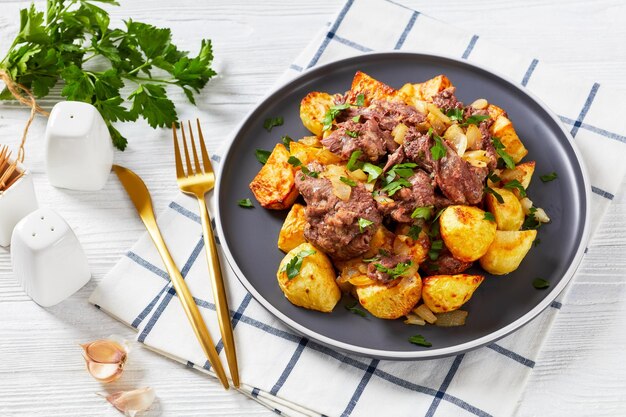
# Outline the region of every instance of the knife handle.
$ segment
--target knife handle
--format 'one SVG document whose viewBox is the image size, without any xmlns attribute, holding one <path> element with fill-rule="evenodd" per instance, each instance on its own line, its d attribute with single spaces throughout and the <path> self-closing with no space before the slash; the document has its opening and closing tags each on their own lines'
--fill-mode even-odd
<svg viewBox="0 0 626 417">
<path fill-rule="evenodd" d="M 222 384 L 227 389 L 230 387 L 223 367 L 210 334 L 190 291 L 169 252 L 156 224 L 156 220 L 145 222 L 150 235 L 164 263 L 174 288 L 195 334 L 205 354 Z"/>
</svg>

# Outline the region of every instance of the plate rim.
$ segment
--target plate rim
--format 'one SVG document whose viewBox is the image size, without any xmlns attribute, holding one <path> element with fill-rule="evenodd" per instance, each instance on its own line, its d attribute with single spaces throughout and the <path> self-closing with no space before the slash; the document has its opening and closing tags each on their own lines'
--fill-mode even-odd
<svg viewBox="0 0 626 417">
<path fill-rule="evenodd" d="M 395 360 L 422 360 L 453 356 L 485 346 L 506 336 L 526 325 L 552 304 L 570 282 L 581 262 L 590 237 L 591 195 L 591 185 L 586 166 L 571 134 L 565 127 L 556 114 L 540 99 L 525 87 L 509 77 L 484 66 L 448 55 L 426 52 L 389 50 L 391 51 L 374 51 L 336 60 L 304 70 L 302 73 L 274 87 L 257 102 L 228 137 L 227 147 L 222 157 L 215 190 L 215 222 L 226 260 L 240 282 L 262 306 L 287 326 L 299 333 L 326 346 L 362 356 Z M 385 55 L 409 56 L 415 58 L 442 59 L 483 71 L 510 84 L 537 104 L 555 122 L 567 139 L 581 170 L 584 208 L 585 214 L 581 239 L 573 259 L 560 281 L 541 302 L 536 305 L 528 312 L 509 324 L 482 337 L 463 343 L 441 348 L 406 351 L 396 351 L 367 348 L 336 340 L 305 327 L 281 312 L 260 294 L 239 268 L 232 254 L 222 226 L 219 198 L 222 186 L 222 171 L 224 163 L 229 157 L 233 149 L 235 138 L 253 114 L 273 96 L 314 72 L 323 72 L 326 68 L 340 64 L 378 56 L 381 58 Z"/>
</svg>

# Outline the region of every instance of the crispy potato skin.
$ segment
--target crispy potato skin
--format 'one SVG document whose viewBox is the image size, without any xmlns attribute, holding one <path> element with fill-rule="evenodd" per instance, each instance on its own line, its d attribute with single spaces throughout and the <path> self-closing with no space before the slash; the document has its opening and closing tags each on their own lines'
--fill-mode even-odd
<svg viewBox="0 0 626 417">
<path fill-rule="evenodd" d="M 283 144 L 277 144 L 271 154 L 266 163 L 261 169 L 249 186 L 251 190 L 262 207 L 269 209 L 285 209 L 290 207 L 295 201 L 299 194 L 295 184 L 295 171 L 292 165 L 287 162 L 290 154 Z"/>
<path fill-rule="evenodd" d="M 313 161 L 317 161 L 323 165 L 336 164 L 341 162 L 341 158 L 325 148 L 309 146 L 300 142 L 291 142 L 290 147 L 290 154 L 296 157 L 305 165 Z"/>
<path fill-rule="evenodd" d="M 311 92 L 302 99 L 300 106 L 300 117 L 304 126 L 316 136 L 321 136 L 323 132 L 323 125 L 322 121 L 327 111 L 334 103 L 333 98 L 330 94 L 322 92 Z"/>
<path fill-rule="evenodd" d="M 396 319 L 409 313 L 414 307 L 420 299 L 421 295 L 422 282 L 420 276 L 418 274 L 408 277 L 398 278 L 402 280 L 396 285 L 391 287 L 381 284 L 377 284 L 359 287 L 355 287 L 355 291 L 361 305 L 373 315 L 376 317 L 384 319 Z"/>
<path fill-rule="evenodd" d="M 523 231 L 497 231 L 493 242 L 484 256 L 480 258 L 479 262 L 483 269 L 492 274 L 497 275 L 502 275 L 507 274 L 516 270 L 530 249 L 537 235 L 537 230 L 525 230 Z"/>
<path fill-rule="evenodd" d="M 526 189 L 529 185 L 533 175 L 535 168 L 535 161 L 530 161 L 521 163 L 516 166 L 515 169 L 505 169 L 500 172 L 499 177 L 502 179 L 501 183 L 504 184 L 513 180 L 518 180 L 522 185 Z M 514 189 L 514 193 L 517 194 Z"/>
<path fill-rule="evenodd" d="M 309 309 L 324 312 L 331 312 L 341 297 L 341 292 L 335 281 L 335 272 L 329 259 L 323 252 L 308 243 L 303 243 L 290 251 L 281 262 L 277 274 L 278 284 L 288 300 L 295 305 Z M 304 258 L 299 274 L 291 280 L 288 279 L 286 271 L 280 272 L 289 261 L 303 250 L 314 250 L 315 253 Z"/>
<path fill-rule="evenodd" d="M 307 223 L 305 216 L 305 207 L 300 204 L 294 204 L 288 214 L 281 228 L 278 239 L 278 248 L 284 252 L 288 252 L 306 241 L 304 237 L 304 230 Z"/>
<path fill-rule="evenodd" d="M 469 206 L 456 205 L 450 206 L 440 215 L 440 229 L 441 235 L 446 246 L 455 258 L 465 262 L 471 262 L 483 256 L 494 239 L 496 230 L 496 224 L 484 218 L 485 212 L 477 207 Z"/>
<path fill-rule="evenodd" d="M 502 115 L 507 116 L 506 112 L 501 108 L 495 105 L 490 103 L 487 107 L 487 111 L 490 116 L 494 121 L 498 119 L 498 117 Z"/>
<path fill-rule="evenodd" d="M 435 95 L 447 88 L 452 86 L 452 84 L 448 78 L 444 75 L 439 75 L 425 82 L 412 84 L 408 83 L 404 85 L 397 91 L 401 94 L 397 94 L 404 100 L 406 104 L 414 105 L 418 101 L 432 102 Z"/>
<path fill-rule="evenodd" d="M 505 115 L 501 115 L 496 118 L 494 123 L 490 128 L 490 133 L 494 136 L 499 138 L 505 147 L 505 151 L 510 155 L 516 164 L 520 162 L 523 157 L 527 155 L 528 152 L 519 138 L 515 130 L 511 121 Z"/>
<path fill-rule="evenodd" d="M 490 194 L 487 194 L 485 199 L 487 207 L 494 216 L 495 218 L 498 230 L 515 231 L 519 230 L 524 221 L 524 215 L 521 204 L 515 194 L 507 189 L 499 188 L 494 188 L 494 191 L 501 195 L 504 201 L 503 203 L 499 203 L 494 195 Z"/>
<path fill-rule="evenodd" d="M 422 297 L 425 304 L 432 312 L 437 313 L 447 312 L 459 309 L 465 303 L 470 299 L 474 292 L 483 281 L 485 277 L 478 275 L 457 274 L 459 275 L 434 275 L 423 279 Z"/>
<path fill-rule="evenodd" d="M 357 71 L 353 79 L 350 91 L 347 98 L 347 102 L 355 102 L 356 98 L 359 94 L 363 94 L 365 99 L 364 104 L 366 106 L 370 105 L 371 100 L 389 100 L 391 101 L 400 100 L 399 93 L 394 89 L 386 84 L 383 83 L 360 71 Z"/>
</svg>

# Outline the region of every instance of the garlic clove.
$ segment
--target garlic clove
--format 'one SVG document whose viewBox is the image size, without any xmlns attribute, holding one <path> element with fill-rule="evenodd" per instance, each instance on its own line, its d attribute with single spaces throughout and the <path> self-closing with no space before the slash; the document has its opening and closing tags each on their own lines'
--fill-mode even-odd
<svg viewBox="0 0 626 417">
<path fill-rule="evenodd" d="M 114 340 L 106 339 L 96 340 L 96 341 L 81 345 L 88 372 L 97 380 L 104 383 L 108 383 L 116 380 L 120 377 L 127 358 L 127 348 L 124 342 L 118 342 Z"/>
<path fill-rule="evenodd" d="M 152 405 L 156 397 L 154 390 L 150 387 L 146 387 L 144 388 L 128 391 L 120 391 L 106 396 L 106 398 L 113 406 L 126 415 L 130 417 L 134 417 L 137 413 L 145 411 Z"/>
<path fill-rule="evenodd" d="M 112 382 L 118 379 L 121 375 L 124 367 L 120 364 L 103 364 L 87 361 L 87 370 L 94 378 L 103 383 L 107 383 Z"/>
</svg>

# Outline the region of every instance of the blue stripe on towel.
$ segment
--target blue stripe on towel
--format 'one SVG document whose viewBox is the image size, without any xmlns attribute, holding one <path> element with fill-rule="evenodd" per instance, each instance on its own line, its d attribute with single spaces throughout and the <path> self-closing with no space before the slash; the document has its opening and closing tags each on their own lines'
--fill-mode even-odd
<svg viewBox="0 0 626 417">
<path fill-rule="evenodd" d="M 329 31 L 329 33 L 336 33 L 341 23 L 345 17 L 355 0 L 348 0 L 340 12 L 337 18 L 334 22 Z M 327 35 L 323 40 L 320 46 L 307 66 L 309 68 L 315 65 L 319 60 L 321 56 L 327 47 L 331 39 Z"/>
<path fill-rule="evenodd" d="M 553 301 L 550 305 L 552 307 L 557 309 L 561 309 L 562 307 L 562 303 L 561 303 L 557 301 Z"/>
<path fill-rule="evenodd" d="M 403 45 L 408 35 L 411 31 L 419 14 L 419 12 L 415 11 L 414 10 L 409 21 L 397 42 L 394 48 L 396 50 L 400 50 Z"/>
<path fill-rule="evenodd" d="M 373 50 L 372 49 L 337 35 L 333 32 L 328 32 L 327 35 L 328 38 L 336 41 L 340 43 L 362 52 L 370 52 Z"/>
<path fill-rule="evenodd" d="M 131 324 L 133 328 L 137 329 L 141 323 L 149 314 L 153 310 L 161 296 L 166 289 L 170 287 L 170 283 L 166 283 L 163 287 L 153 299 L 139 314 Z"/>
<path fill-rule="evenodd" d="M 201 223 L 201 221 L 200 216 L 188 210 L 177 203 L 173 201 L 169 204 L 169 207 L 177 212 L 190 219 L 196 222 L 197 223 Z"/>
<path fill-rule="evenodd" d="M 616 140 L 626 144 L 626 136 L 611 132 L 585 123 L 581 123 L 578 127 L 590 131 L 608 138 Z M 575 120 L 568 118 L 564 116 L 559 116 L 562 122 L 573 125 L 577 122 Z"/>
<path fill-rule="evenodd" d="M 371 378 L 379 362 L 377 359 L 373 359 L 367 369 L 356 389 L 346 408 L 341 415 L 341 417 L 346 417 L 350 416 L 353 410 Z"/>
<path fill-rule="evenodd" d="M 487 346 L 489 348 L 509 358 L 510 358 L 519 363 L 530 368 L 534 368 L 535 362 L 520 355 L 495 343 Z"/>
<path fill-rule="evenodd" d="M 537 59 L 533 59 L 523 78 L 521 84 L 526 87 L 539 61 Z"/>
<path fill-rule="evenodd" d="M 597 194 L 601 196 L 610 200 L 612 200 L 614 199 L 614 195 L 613 194 L 599 188 L 592 185 L 591 188 L 593 193 Z"/>
<path fill-rule="evenodd" d="M 473 35 L 467 47 L 462 56 L 463 59 L 467 59 L 471 53 L 474 48 L 477 41 L 478 41 L 479 37 L 478 35 Z"/>
<path fill-rule="evenodd" d="M 592 104 L 598 90 L 600 86 L 598 83 L 594 83 L 587 98 L 579 115 L 571 131 L 572 136 L 575 137 L 587 114 Z"/>
<path fill-rule="evenodd" d="M 293 64 L 292 64 L 288 67 L 296 71 L 301 72 L 303 71 L 303 68 L 300 66 Z"/>
<path fill-rule="evenodd" d="M 132 260 L 136 263 L 164 279 L 164 280 L 169 281 L 170 279 L 169 275 L 164 271 L 146 260 L 135 253 L 129 250 L 126 254 L 127 257 Z"/>
<path fill-rule="evenodd" d="M 432 417 L 436 411 L 437 408 L 441 400 L 445 394 L 464 357 L 464 353 L 460 355 L 456 356 L 451 366 L 449 371 L 443 381 L 440 388 L 432 402 L 426 414 L 426 417 Z"/>
<path fill-rule="evenodd" d="M 288 377 L 297 363 L 308 342 L 308 339 L 302 337 L 299 343 L 291 358 L 283 372 L 276 383 L 270 391 L 270 394 L 275 396 L 286 381 Z"/>
</svg>

